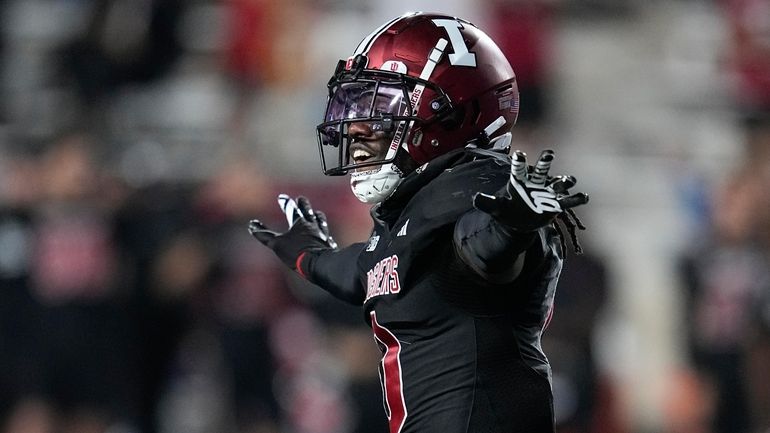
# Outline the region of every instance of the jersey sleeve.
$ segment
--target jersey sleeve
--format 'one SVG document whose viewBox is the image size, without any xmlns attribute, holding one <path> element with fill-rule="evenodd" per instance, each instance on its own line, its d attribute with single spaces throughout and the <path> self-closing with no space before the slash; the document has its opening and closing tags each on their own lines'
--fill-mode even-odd
<svg viewBox="0 0 770 433">
<path fill-rule="evenodd" d="M 487 213 L 475 209 L 467 212 L 458 219 L 454 231 L 454 247 L 461 260 L 483 278 L 491 283 L 500 284 L 513 281 L 520 274 L 524 261 L 525 253 L 538 235 L 538 232 L 518 232 L 498 222 Z"/>
<path fill-rule="evenodd" d="M 351 304 L 359 305 L 363 304 L 365 297 L 365 291 L 358 274 L 356 264 L 360 253 L 364 247 L 365 243 L 356 243 L 340 250 L 327 250 L 310 252 L 306 253 L 299 264 L 301 272 L 310 282 L 320 287 L 337 298 Z"/>
</svg>

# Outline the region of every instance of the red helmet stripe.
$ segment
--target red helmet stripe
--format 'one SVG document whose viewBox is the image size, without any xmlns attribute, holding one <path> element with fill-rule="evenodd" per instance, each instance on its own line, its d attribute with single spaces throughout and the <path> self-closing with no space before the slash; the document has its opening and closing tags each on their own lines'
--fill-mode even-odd
<svg viewBox="0 0 770 433">
<path fill-rule="evenodd" d="M 378 28 L 361 41 L 354 52 L 353 56 L 360 54 L 366 54 L 374 41 L 392 25 L 403 18 L 405 16 L 399 16 L 386 23 Z"/>
</svg>

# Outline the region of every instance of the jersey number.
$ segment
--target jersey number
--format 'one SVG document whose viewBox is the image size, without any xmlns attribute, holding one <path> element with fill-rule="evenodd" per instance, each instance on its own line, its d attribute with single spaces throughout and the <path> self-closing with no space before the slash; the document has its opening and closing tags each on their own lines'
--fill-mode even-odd
<svg viewBox="0 0 770 433">
<path fill-rule="evenodd" d="M 377 321 L 375 312 L 371 311 L 370 316 L 375 340 L 383 353 L 380 369 L 380 377 L 383 394 L 383 401 L 389 422 L 390 433 L 399 433 L 403 427 L 407 414 L 404 398 L 401 365 L 400 359 L 401 345 L 397 338 L 386 328 L 380 325 Z"/>
</svg>

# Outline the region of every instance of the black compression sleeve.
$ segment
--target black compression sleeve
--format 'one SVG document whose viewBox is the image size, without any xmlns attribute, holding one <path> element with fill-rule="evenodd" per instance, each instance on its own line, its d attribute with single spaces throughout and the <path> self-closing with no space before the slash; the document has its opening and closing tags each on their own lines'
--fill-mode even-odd
<svg viewBox="0 0 770 433">
<path fill-rule="evenodd" d="M 489 214 L 477 210 L 473 210 L 463 215 L 456 224 L 454 234 L 454 243 L 457 253 L 464 262 L 481 276 L 490 282 L 498 284 L 513 281 L 520 273 L 524 259 L 524 253 L 538 235 L 538 231 L 528 232 L 518 232 L 498 222 Z"/>
<path fill-rule="evenodd" d="M 358 275 L 356 264 L 359 255 L 365 244 L 358 243 L 337 251 L 330 250 L 314 251 L 307 252 L 300 262 L 301 270 L 308 280 L 317 285 L 337 298 L 352 304 L 361 305 L 365 298 L 365 292 Z"/>
</svg>

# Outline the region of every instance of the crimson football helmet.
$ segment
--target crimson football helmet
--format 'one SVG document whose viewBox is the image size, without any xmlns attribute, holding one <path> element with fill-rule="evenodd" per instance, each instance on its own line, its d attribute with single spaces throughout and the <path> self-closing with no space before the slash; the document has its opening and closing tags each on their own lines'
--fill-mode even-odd
<svg viewBox="0 0 770 433">
<path fill-rule="evenodd" d="M 514 73 L 507 59 L 490 37 L 469 22 L 450 16 L 417 12 L 404 15 L 387 22 L 365 38 L 347 60 L 341 60 L 328 84 L 329 93 L 324 121 L 317 126 L 318 143 L 323 170 L 325 175 L 341 175 L 350 173 L 354 192 L 363 202 L 377 202 L 387 197 L 410 170 L 454 149 L 470 145 L 487 148 L 493 139 L 507 133 L 517 120 L 519 96 Z M 349 149 L 355 138 L 350 125 L 364 124 L 373 131 L 387 135 L 390 145 L 387 154 L 378 157 L 365 154 L 353 156 Z"/>
</svg>

